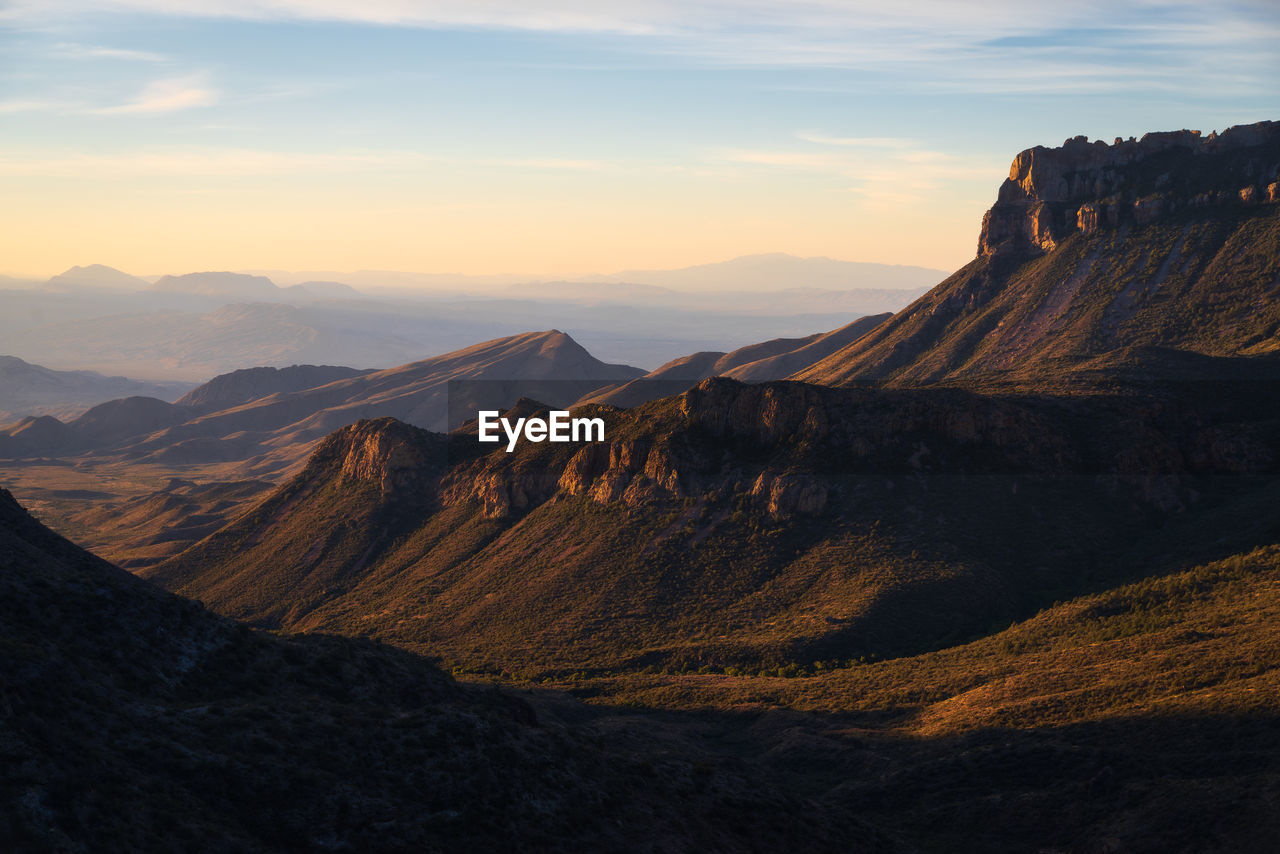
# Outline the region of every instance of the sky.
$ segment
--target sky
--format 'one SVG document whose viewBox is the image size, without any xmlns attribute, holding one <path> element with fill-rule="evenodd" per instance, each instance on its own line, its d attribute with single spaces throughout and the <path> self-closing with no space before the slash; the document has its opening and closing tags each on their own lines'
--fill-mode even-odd
<svg viewBox="0 0 1280 854">
<path fill-rule="evenodd" d="M 835 0 L 468 0 L 0 0 L 0 273 L 44 277 L 78 264 L 102 263 L 142 276 L 205 270 L 404 270 L 437 273 L 563 275 L 641 268 L 671 268 L 764 252 L 955 269 L 973 257 L 980 220 L 1019 150 L 1081 135 L 1108 140 L 1179 127 L 1209 131 L 1280 116 L 1280 2 L 1196 0 L 839 2 Z"/>
</svg>

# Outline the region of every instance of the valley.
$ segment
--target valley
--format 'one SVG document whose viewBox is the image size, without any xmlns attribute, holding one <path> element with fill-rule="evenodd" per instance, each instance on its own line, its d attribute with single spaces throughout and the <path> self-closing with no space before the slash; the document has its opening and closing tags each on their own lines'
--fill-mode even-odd
<svg viewBox="0 0 1280 854">
<path fill-rule="evenodd" d="M 0 634 L 5 682 L 0 750 L 18 760 L 0 781 L 11 801 L 0 839 L 33 850 L 73 850 L 91 826 L 121 848 L 208 847 L 214 839 L 250 850 L 559 850 L 1216 852 L 1267 851 L 1278 827 L 1280 700 L 1280 360 L 1280 124 L 1264 121 L 1215 134 L 1161 133 L 1109 145 L 1080 138 L 1020 152 L 981 227 L 975 259 L 900 310 L 846 316 L 825 331 L 689 351 L 653 370 L 607 361 L 560 328 L 515 332 L 395 366 L 241 364 L 173 400 L 127 394 L 66 418 L 31 414 L 0 432 Z M 545 420 L 553 409 L 603 424 L 603 439 L 483 443 L 477 413 Z M 197 297 L 218 282 L 201 276 L 159 280 L 157 293 Z M 139 290 L 149 283 L 77 267 L 94 282 Z M 236 288 L 289 290 L 246 274 Z M 146 804 L 146 818 L 127 820 L 129 799 Z"/>
</svg>

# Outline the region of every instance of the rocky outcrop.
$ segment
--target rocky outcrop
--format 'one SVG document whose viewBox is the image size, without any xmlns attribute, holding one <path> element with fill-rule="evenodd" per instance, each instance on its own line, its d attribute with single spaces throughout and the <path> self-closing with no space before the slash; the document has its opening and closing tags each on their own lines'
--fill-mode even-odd
<svg viewBox="0 0 1280 854">
<path fill-rule="evenodd" d="M 371 420 L 363 420 L 342 429 L 331 435 L 316 452 L 316 459 L 336 458 L 342 480 L 376 483 L 384 495 L 403 489 L 423 486 L 428 483 L 430 474 L 442 468 L 444 460 L 443 440 L 390 417 Z"/>
<path fill-rule="evenodd" d="M 750 493 L 764 508 L 771 518 L 778 520 L 794 514 L 816 515 L 826 507 L 828 495 L 827 486 L 812 476 L 800 474 L 781 474 L 766 470 L 758 476 Z"/>
<path fill-rule="evenodd" d="M 722 379 L 707 379 L 680 397 L 680 412 L 692 423 L 716 436 L 732 434 L 754 437 L 758 441 L 773 443 L 785 438 L 793 438 L 798 441 L 820 439 L 826 436 L 829 427 L 827 413 L 821 390 L 805 385 L 780 383 L 748 386 Z"/>
<path fill-rule="evenodd" d="M 1241 204 L 1274 203 L 1277 198 L 1276 183 L 1280 173 L 1280 122 L 1261 122 L 1203 136 L 1197 131 L 1187 130 L 1147 134 L 1139 140 L 1117 138 L 1111 145 L 1079 135 L 1057 148 L 1036 147 L 1019 152 L 992 208 L 984 216 L 977 249 L 980 256 L 1009 252 L 1050 252 L 1075 231 L 1088 234 L 1129 221 L 1141 225 L 1183 208 L 1232 203 Z M 1186 168 L 1188 159 L 1194 159 L 1194 168 Z"/>
<path fill-rule="evenodd" d="M 1097 412 L 1105 428 L 1047 404 L 987 397 L 951 389 L 923 393 L 880 389 L 831 389 L 795 383 L 748 384 L 712 377 L 657 410 L 641 414 L 616 409 L 610 427 L 618 438 L 567 448 L 541 443 L 478 454 L 470 435 L 440 436 L 391 419 L 358 422 L 331 435 L 313 459 L 311 471 L 333 470 L 341 480 L 368 483 L 401 506 L 473 507 L 486 519 L 517 519 L 550 502 L 579 497 L 598 505 L 643 508 L 727 498 L 776 521 L 823 514 L 848 491 L 849 484 L 866 475 L 926 478 L 938 473 L 1058 478 L 1083 475 L 1142 485 L 1144 501 L 1165 510 L 1177 509 L 1188 498 L 1183 478 L 1268 471 L 1276 464 L 1264 440 L 1228 426 L 1210 427 L 1177 408 L 1134 402 L 1122 414 Z"/>
</svg>

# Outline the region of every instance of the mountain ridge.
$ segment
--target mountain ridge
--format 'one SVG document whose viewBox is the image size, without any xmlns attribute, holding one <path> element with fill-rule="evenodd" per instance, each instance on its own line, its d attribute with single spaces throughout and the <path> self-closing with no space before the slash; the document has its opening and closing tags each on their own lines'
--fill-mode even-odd
<svg viewBox="0 0 1280 854">
<path fill-rule="evenodd" d="M 29 420 L 0 434 L 0 455 L 16 458 L 41 454 L 95 453 L 176 464 L 243 461 L 252 477 L 277 472 L 304 459 L 312 443 L 332 431 L 361 418 L 391 415 L 422 426 L 445 430 L 475 416 L 477 409 L 507 407 L 524 394 L 536 394 L 564 406 L 604 385 L 641 376 L 641 369 L 598 361 L 563 331 L 551 330 L 499 338 L 390 369 L 363 371 L 345 368 L 254 369 L 248 373 L 228 373 L 202 388 L 195 403 L 189 398 L 174 404 L 140 396 L 99 404 L 63 426 Z"/>
<path fill-rule="evenodd" d="M 542 444 L 491 453 L 468 435 L 439 436 L 388 420 L 361 422 L 326 438 L 303 471 L 240 520 L 144 574 L 227 614 L 291 630 L 365 632 L 411 648 L 420 643 L 471 667 L 495 660 L 506 670 L 535 674 L 577 668 L 635 670 L 649 664 L 739 666 L 896 652 L 985 625 L 1120 569 L 1113 554 L 1181 519 L 1190 520 L 1249 486 L 1235 475 L 1273 476 L 1276 416 L 1269 403 L 1218 411 L 1151 399 L 991 399 L 956 390 L 835 389 L 791 383 L 751 384 L 712 378 L 680 395 L 626 410 L 586 404 L 573 412 L 606 419 L 609 440 L 579 448 Z M 1079 542 L 1080 526 L 1089 525 L 1093 542 Z M 1004 532 L 988 542 L 984 529 Z"/>
<path fill-rule="evenodd" d="M 1280 348 L 1280 205 L 1276 204 L 1276 177 L 1280 172 L 1280 122 L 1237 127 L 1203 141 L 1195 131 L 1147 135 L 1142 142 L 1088 143 L 1079 137 L 1058 149 L 1033 148 L 1018 155 L 992 209 L 984 216 L 977 258 L 862 339 L 793 376 L 798 380 L 828 384 L 874 381 L 903 385 L 942 383 L 990 384 L 1050 388 L 1085 361 L 1132 347 L 1164 347 L 1215 357 L 1260 355 Z"/>
<path fill-rule="evenodd" d="M 821 359 L 850 342 L 863 336 L 891 316 L 886 313 L 857 319 L 837 329 L 797 339 L 776 339 L 746 346 L 730 352 L 708 351 L 696 353 L 674 360 L 635 380 L 601 392 L 595 392 L 580 399 L 577 403 L 604 403 L 617 406 L 632 406 L 683 391 L 692 384 L 712 376 L 723 376 L 747 382 L 760 382 L 782 379 Z"/>
<path fill-rule="evenodd" d="M 94 371 L 59 371 L 28 362 L 15 356 L 0 355 L 0 427 L 8 426 L 21 417 L 50 415 L 73 419 L 92 406 L 118 397 L 139 395 L 172 398 L 189 389 L 189 383 L 159 383 L 142 381 L 120 376 L 107 376 Z"/>
</svg>

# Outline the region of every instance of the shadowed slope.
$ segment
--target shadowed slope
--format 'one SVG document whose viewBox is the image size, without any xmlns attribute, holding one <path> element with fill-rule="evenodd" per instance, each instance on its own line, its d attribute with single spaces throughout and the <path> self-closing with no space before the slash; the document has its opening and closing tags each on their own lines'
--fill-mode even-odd
<svg viewBox="0 0 1280 854">
<path fill-rule="evenodd" d="M 997 400 L 951 391 L 893 392 L 710 380 L 678 397 L 627 410 L 588 406 L 577 412 L 606 419 L 608 442 L 585 446 L 524 444 L 511 455 L 458 434 L 448 439 L 389 421 L 364 422 L 328 437 L 302 473 L 243 519 L 147 573 L 162 583 L 237 617 L 285 627 L 367 634 L 436 650 L 463 664 L 521 672 L 712 665 L 770 666 L 818 658 L 900 654 L 952 642 L 1101 581 L 1173 564 L 1166 538 L 1212 510 L 1242 500 L 1274 474 L 1277 417 L 1269 397 L 1206 408 L 1149 399 Z M 1193 545 L 1212 554 L 1216 536 Z"/>
<path fill-rule="evenodd" d="M 804 801 L 743 777 L 740 762 L 696 771 L 689 762 L 656 756 L 663 773 L 625 753 L 613 753 L 584 729 L 539 724 L 531 706 L 498 692 L 463 688 L 419 657 L 367 642 L 333 638 L 281 638 L 255 634 L 119 571 L 46 530 L 0 490 L 0 679 L 5 686 L 0 711 L 0 847 L 13 851 L 119 850 L 386 851 L 463 850 L 693 850 L 707 845 L 727 851 L 769 851 L 789 840 L 820 850 L 897 850 L 842 810 L 811 822 Z"/>
</svg>

